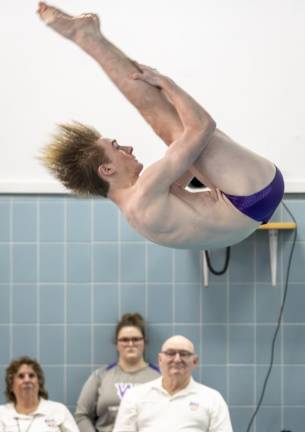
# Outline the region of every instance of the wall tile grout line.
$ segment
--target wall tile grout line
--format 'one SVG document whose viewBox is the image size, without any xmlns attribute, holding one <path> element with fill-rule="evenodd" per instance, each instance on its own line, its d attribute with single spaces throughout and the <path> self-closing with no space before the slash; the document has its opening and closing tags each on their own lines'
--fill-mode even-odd
<svg viewBox="0 0 305 432">
<path fill-rule="evenodd" d="M 146 324 L 148 321 L 148 241 L 145 241 L 145 263 L 144 261 L 145 267 L 144 285 L 145 293 L 145 307 L 144 305 L 145 311 L 145 317 L 144 317 Z"/>
<path fill-rule="evenodd" d="M 253 300 L 254 316 L 254 327 L 253 325 L 254 336 L 253 341 L 254 345 L 253 349 L 254 361 L 255 366 L 254 369 L 254 384 L 253 382 L 254 399 L 255 405 L 257 402 L 257 361 L 256 363 L 257 357 L 256 347 L 257 337 L 257 329 L 256 327 L 257 323 L 257 319 L 256 300 L 257 300 L 256 296 L 257 284 L 256 286 L 257 274 L 257 239 L 255 236 L 253 245 L 254 249 L 253 253 L 254 279 L 254 290 L 253 294 L 254 298 Z M 257 430 L 257 423 L 255 418 L 254 423 L 254 432 L 258 431 Z"/>
<path fill-rule="evenodd" d="M 122 250 L 121 252 L 122 244 L 122 222 L 121 213 L 122 212 L 118 211 L 117 223 L 118 245 L 117 243 L 118 257 L 118 278 L 117 276 L 118 284 L 118 314 L 117 320 L 121 320 L 120 319 L 122 315 L 122 279 L 121 271 L 122 263 Z"/>
<path fill-rule="evenodd" d="M 161 284 L 167 286 L 171 286 L 173 282 L 163 281 L 161 280 L 157 282 L 148 282 L 153 286 L 157 286 Z M 194 282 L 193 283 L 183 282 L 176 282 L 175 285 L 178 286 L 182 286 L 191 287 L 199 284 Z M 124 282 L 124 285 L 129 286 L 143 286 L 143 282 Z M 32 286 L 32 282 L 16 282 L 15 280 L 14 285 L 17 286 Z M 40 286 L 48 285 L 52 283 L 52 285 L 61 285 L 62 281 L 58 282 L 50 282 L 40 281 Z M 305 282 L 293 282 L 288 285 L 295 287 L 303 287 Z M 71 282 L 77 286 L 87 286 L 88 281 L 84 282 Z M 239 286 L 246 287 L 249 285 L 249 287 L 253 286 L 253 282 L 250 284 L 239 284 L 234 283 L 234 286 Z M 268 285 L 271 286 L 271 283 L 263 282 L 265 283 L 256 282 L 256 286 L 264 286 Z M 93 285 L 103 285 L 107 286 L 110 282 L 94 282 Z M 0 282 L 0 287 L 6 285 L 6 282 Z M 291 323 L 288 322 L 284 324 L 291 325 L 296 323 Z M 223 286 L 225 284 L 223 283 L 219 284 L 219 286 Z M 213 282 L 214 286 L 218 285 Z M 49 245 L 53 245 L 53 243 L 49 243 Z M 226 321 L 222 322 L 226 324 Z M 248 324 L 252 324 L 249 321 Z M 272 322 L 266 322 L 270 324 Z M 304 322 L 300 322 L 301 325 Z"/>
<path fill-rule="evenodd" d="M 281 326 L 280 331 L 279 338 L 281 349 L 280 353 L 281 363 L 284 364 L 284 335 L 283 337 L 285 321 L 284 320 L 284 314 L 283 314 Z M 285 287 L 284 286 L 285 282 L 284 281 L 284 277 L 283 254 L 282 252 L 280 256 L 281 264 L 281 299 L 283 299 L 283 295 Z M 280 373 L 281 387 L 280 385 L 281 392 L 280 397 L 281 401 L 281 405 L 284 406 L 284 367 L 282 367 Z M 281 419 L 280 417 L 281 425 L 281 429 L 284 429 L 284 409 L 282 409 L 281 412 Z M 279 240 L 281 248 L 279 250 L 283 251 L 283 245 L 284 243 L 283 239 L 283 235 L 279 236 Z M 281 220 L 283 220 L 283 206 L 281 206 Z"/>
<path fill-rule="evenodd" d="M 65 324 L 64 322 L 54 323 L 42 323 L 38 321 L 31 323 L 14 323 L 14 326 L 19 327 L 29 327 L 35 325 L 40 325 L 40 327 L 56 326 Z M 190 327 L 197 326 L 199 327 L 199 322 L 182 322 L 179 321 L 175 323 L 180 326 Z M 203 322 L 202 325 L 209 327 L 222 327 L 226 325 L 226 322 L 219 322 L 215 323 L 211 322 L 207 323 Z M 228 323 L 229 327 L 235 328 L 242 327 L 252 327 L 253 323 L 242 323 L 229 324 Z M 304 323 L 287 323 L 284 328 L 296 328 L 301 327 L 302 329 L 305 325 Z M 150 327 L 159 326 L 172 326 L 172 323 L 164 322 L 150 322 Z M 106 327 L 109 326 L 113 327 L 114 323 L 104 322 L 101 322 L 92 324 L 96 327 L 102 326 Z M 87 327 L 92 325 L 89 323 L 69 323 L 69 326 L 74 327 L 72 326 Z M 275 327 L 275 322 L 271 323 L 261 323 L 256 327 Z M 11 323 L 0 323 L 0 327 L 5 327 Z"/>
<path fill-rule="evenodd" d="M 94 259 L 95 257 L 93 241 L 95 236 L 95 228 L 96 224 L 95 215 L 95 206 L 94 204 L 95 202 L 91 197 L 90 202 L 90 220 L 91 224 L 90 228 L 91 248 L 90 247 L 91 253 L 91 264 L 90 262 L 91 270 L 90 268 L 91 273 L 90 290 L 91 295 L 90 302 L 90 327 L 91 325 L 90 338 L 91 338 L 90 345 L 91 350 L 90 355 L 91 362 L 90 363 L 90 370 L 93 371 L 94 358 L 95 354 L 95 328 L 94 324 L 96 319 L 94 306 L 95 300 L 95 294 L 93 280 L 94 282 L 94 267 L 95 263 Z"/>
<path fill-rule="evenodd" d="M 209 367 L 224 368 L 228 366 L 236 368 L 246 368 L 253 367 L 256 365 L 253 363 L 232 363 L 228 365 L 225 363 L 208 363 L 203 361 L 203 363 L 199 362 L 199 367 Z M 283 364 L 279 363 L 275 363 L 274 366 L 277 367 L 296 367 L 301 369 L 305 371 L 305 365 L 296 363 L 287 363 Z M 84 366 L 90 368 L 91 364 L 90 362 L 88 363 L 67 363 L 67 366 L 72 367 L 82 367 Z M 43 365 L 50 367 L 58 367 L 63 365 L 59 363 L 50 363 L 44 362 Z M 266 367 L 270 364 L 264 363 L 258 365 L 259 368 L 263 369 L 268 368 Z M 94 366 L 98 366 L 104 363 L 94 363 Z M 6 366 L 6 363 L 0 364 L 1 367 Z M 56 326 L 61 327 L 61 324 Z"/>
<path fill-rule="evenodd" d="M 10 239 L 9 248 L 9 267 L 10 265 L 9 274 L 9 286 L 10 290 L 9 301 L 9 317 L 10 321 L 9 330 L 9 358 L 12 359 L 13 355 L 13 343 L 14 339 L 13 322 L 13 303 L 14 299 L 13 294 L 13 273 L 14 269 L 13 252 L 13 223 L 14 211 L 13 206 L 14 198 L 10 198 L 9 203 L 9 212 L 10 216 L 9 225 L 9 241 Z"/>
<path fill-rule="evenodd" d="M 175 332 L 176 312 L 176 300 L 175 302 L 176 296 L 176 252 L 174 248 L 172 251 L 172 311 L 173 315 L 172 330 L 172 334 L 176 333 Z"/>
<path fill-rule="evenodd" d="M 230 286 L 229 282 L 230 278 L 230 266 L 228 266 L 226 277 L 226 333 L 227 345 L 230 338 L 230 326 L 228 325 L 230 322 Z M 228 345 L 227 347 L 226 360 L 227 361 L 226 368 L 226 400 L 229 405 L 230 401 L 230 370 L 229 366 L 230 360 L 230 349 Z"/>
<path fill-rule="evenodd" d="M 68 245 L 67 241 L 68 229 L 68 200 L 66 196 L 64 199 L 64 354 L 64 361 L 63 370 L 64 384 L 63 388 L 64 394 L 64 403 L 67 404 L 68 402 L 68 396 L 67 398 L 68 390 L 67 364 L 68 360 L 67 357 L 68 354 L 67 349 L 68 342 L 67 319 L 67 305 L 68 285 L 67 280 L 68 282 Z"/>
<path fill-rule="evenodd" d="M 37 357 L 40 361 L 41 356 L 40 337 L 40 251 L 40 202 L 37 198 L 36 203 L 36 239 L 37 243 L 36 248 L 36 276 L 37 280 L 36 285 L 36 318 L 38 323 L 37 328 L 36 334 L 37 342 L 36 340 L 37 346 Z"/>
<path fill-rule="evenodd" d="M 200 292 L 199 293 L 199 342 L 199 362 L 203 361 L 203 341 L 202 343 L 203 334 L 203 289 L 205 289 L 203 283 L 203 274 L 202 255 L 203 251 L 199 251 L 199 264 L 201 280 L 200 279 L 199 288 Z M 199 380 L 201 383 L 203 379 L 202 372 L 202 367 L 199 367 Z"/>
</svg>

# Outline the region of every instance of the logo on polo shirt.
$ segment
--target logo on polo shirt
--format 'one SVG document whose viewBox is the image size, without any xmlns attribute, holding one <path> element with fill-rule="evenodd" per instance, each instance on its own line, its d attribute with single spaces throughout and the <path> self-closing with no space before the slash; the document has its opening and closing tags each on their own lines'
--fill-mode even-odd
<svg viewBox="0 0 305 432">
<path fill-rule="evenodd" d="M 53 428 L 57 427 L 57 425 L 55 419 L 51 418 L 47 418 L 46 417 L 45 422 L 49 428 Z"/>
<path fill-rule="evenodd" d="M 191 401 L 189 404 L 190 410 L 193 411 L 197 411 L 199 408 L 199 403 L 194 401 Z"/>
</svg>

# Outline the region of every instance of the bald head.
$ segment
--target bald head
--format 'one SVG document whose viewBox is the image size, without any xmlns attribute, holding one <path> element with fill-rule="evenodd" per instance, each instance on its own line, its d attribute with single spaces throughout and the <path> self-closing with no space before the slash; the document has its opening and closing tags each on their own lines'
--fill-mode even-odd
<svg viewBox="0 0 305 432">
<path fill-rule="evenodd" d="M 194 353 L 194 348 L 193 344 L 190 340 L 185 337 L 181 335 L 175 335 L 166 340 L 163 344 L 161 348 L 161 351 L 165 351 L 169 349 L 180 350 L 185 350 Z"/>
<path fill-rule="evenodd" d="M 161 347 L 161 351 L 158 356 L 159 365 L 162 375 L 162 384 L 164 388 L 172 394 L 174 392 L 187 386 L 190 381 L 193 369 L 198 365 L 198 357 L 194 352 L 194 347 L 192 341 L 181 335 L 175 335 L 166 340 Z"/>
</svg>

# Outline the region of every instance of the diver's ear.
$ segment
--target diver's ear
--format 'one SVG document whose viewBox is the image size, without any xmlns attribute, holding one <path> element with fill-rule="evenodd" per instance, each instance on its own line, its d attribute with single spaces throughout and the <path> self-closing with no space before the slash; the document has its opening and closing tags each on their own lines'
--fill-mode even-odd
<svg viewBox="0 0 305 432">
<path fill-rule="evenodd" d="M 110 163 L 102 163 L 98 168 L 98 175 L 101 177 L 108 177 L 114 174 L 115 170 L 112 164 Z"/>
</svg>

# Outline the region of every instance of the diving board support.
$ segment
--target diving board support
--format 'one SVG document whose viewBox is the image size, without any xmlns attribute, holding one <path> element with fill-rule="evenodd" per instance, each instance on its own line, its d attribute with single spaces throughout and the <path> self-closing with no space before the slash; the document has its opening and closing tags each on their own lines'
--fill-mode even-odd
<svg viewBox="0 0 305 432">
<path fill-rule="evenodd" d="M 269 232 L 269 250 L 270 262 L 271 278 L 272 286 L 276 286 L 277 265 L 277 259 L 278 239 L 278 230 L 276 229 L 270 229 Z"/>
<path fill-rule="evenodd" d="M 295 230 L 297 225 L 293 222 L 272 222 L 259 226 L 259 230 L 269 230 L 269 248 L 270 264 L 271 278 L 272 286 L 276 286 L 277 264 L 278 237 L 278 230 Z"/>
<path fill-rule="evenodd" d="M 206 253 L 206 252 L 204 249 L 202 252 L 202 258 L 203 276 L 203 283 L 204 287 L 208 287 L 208 278 L 209 280 L 208 273 L 209 273 L 208 268 Z"/>
</svg>

